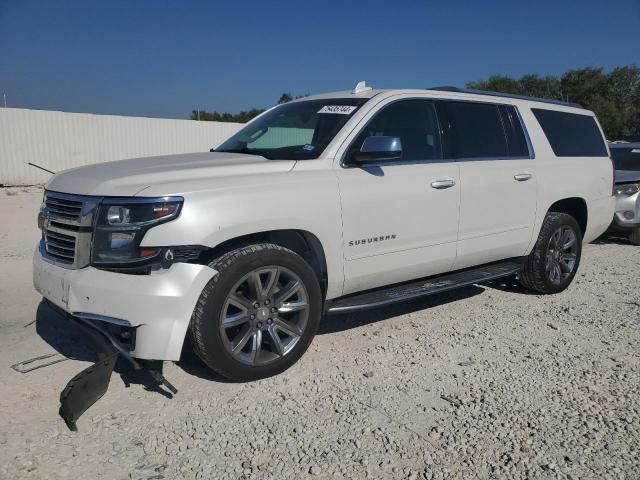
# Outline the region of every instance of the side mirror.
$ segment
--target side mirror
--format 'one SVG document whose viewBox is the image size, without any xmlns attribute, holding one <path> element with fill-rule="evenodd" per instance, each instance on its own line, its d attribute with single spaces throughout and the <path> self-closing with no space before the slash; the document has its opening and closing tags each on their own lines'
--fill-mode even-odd
<svg viewBox="0 0 640 480">
<path fill-rule="evenodd" d="M 352 155 L 352 160 L 356 163 L 363 163 L 388 160 L 398 160 L 402 158 L 402 144 L 399 137 L 383 136 L 370 136 L 365 139 L 360 150 L 356 152 Z"/>
</svg>

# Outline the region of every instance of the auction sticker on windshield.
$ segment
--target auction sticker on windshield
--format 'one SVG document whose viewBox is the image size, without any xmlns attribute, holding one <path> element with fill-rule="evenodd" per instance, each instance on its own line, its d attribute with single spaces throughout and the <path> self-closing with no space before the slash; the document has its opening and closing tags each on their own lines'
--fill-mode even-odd
<svg viewBox="0 0 640 480">
<path fill-rule="evenodd" d="M 317 113 L 322 113 L 343 114 L 348 115 L 358 108 L 356 106 L 336 105 L 328 105 L 321 108 Z"/>
</svg>

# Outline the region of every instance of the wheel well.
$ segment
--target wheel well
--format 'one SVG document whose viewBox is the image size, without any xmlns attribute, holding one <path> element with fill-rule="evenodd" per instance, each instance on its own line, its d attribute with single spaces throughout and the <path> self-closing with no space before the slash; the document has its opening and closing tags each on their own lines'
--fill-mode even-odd
<svg viewBox="0 0 640 480">
<path fill-rule="evenodd" d="M 307 231 L 301 230 L 275 230 L 250 234 L 230 239 L 212 248 L 205 250 L 200 256 L 197 263 L 206 264 L 210 263 L 213 259 L 242 246 L 258 243 L 273 243 L 289 249 L 301 256 L 312 268 L 315 272 L 322 290 L 323 298 L 326 294 L 328 280 L 325 254 L 321 243 L 315 235 Z"/>
<path fill-rule="evenodd" d="M 551 205 L 548 211 L 560 213 L 565 213 L 575 218 L 581 229 L 582 237 L 586 233 L 588 213 L 586 203 L 583 198 L 573 197 L 560 200 Z"/>
</svg>

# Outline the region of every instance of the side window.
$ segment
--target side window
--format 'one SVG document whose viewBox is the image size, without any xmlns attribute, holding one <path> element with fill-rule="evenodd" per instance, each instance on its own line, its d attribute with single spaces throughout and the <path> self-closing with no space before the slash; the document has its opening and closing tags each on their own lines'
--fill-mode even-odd
<svg viewBox="0 0 640 480">
<path fill-rule="evenodd" d="M 444 130 L 446 139 L 448 154 L 450 158 L 462 159 L 467 158 L 488 158 L 509 157 L 509 152 L 502 120 L 498 106 L 494 104 L 457 101 L 444 101 L 441 109 L 447 117 L 447 124 Z"/>
<path fill-rule="evenodd" d="M 383 108 L 363 129 L 350 148 L 350 153 L 360 149 L 365 139 L 370 136 L 389 136 L 400 137 L 402 144 L 402 160 L 407 161 L 442 159 L 439 124 L 433 102 L 428 100 L 405 100 L 393 103 Z"/>
<path fill-rule="evenodd" d="M 530 153 L 521 121 L 514 106 L 506 105 L 501 105 L 499 108 L 502 116 L 506 134 L 509 153 L 509 157 L 529 157 Z"/>
<path fill-rule="evenodd" d="M 592 157 L 608 156 L 606 145 L 593 116 L 570 113 L 559 111 L 533 108 L 532 111 L 540 124 L 556 156 L 561 157 L 569 157 L 573 156 Z"/>
</svg>

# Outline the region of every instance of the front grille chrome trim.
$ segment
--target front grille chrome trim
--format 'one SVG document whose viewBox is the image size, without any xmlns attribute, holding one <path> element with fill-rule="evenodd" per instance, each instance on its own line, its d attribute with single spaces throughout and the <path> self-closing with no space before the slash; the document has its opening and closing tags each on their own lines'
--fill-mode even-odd
<svg viewBox="0 0 640 480">
<path fill-rule="evenodd" d="M 84 201 L 80 198 L 72 199 L 68 197 L 64 198 L 55 196 L 55 194 L 51 192 L 45 193 L 44 202 L 46 211 L 52 216 L 61 217 L 73 221 L 77 221 L 81 218 Z"/>
<path fill-rule="evenodd" d="M 89 266 L 95 213 L 102 197 L 98 197 L 68 194 L 49 191 L 45 191 L 41 213 L 44 219 L 40 249 L 42 257 L 49 262 L 68 269 L 78 269 Z"/>
<path fill-rule="evenodd" d="M 55 243 L 59 242 L 64 243 L 75 245 L 76 237 L 63 234 L 58 231 L 52 229 L 48 229 L 46 233 L 49 243 Z M 58 230 L 63 230 L 61 229 L 55 229 Z M 70 248 L 73 249 L 73 246 Z"/>
<path fill-rule="evenodd" d="M 48 232 L 46 235 L 46 244 L 48 248 L 54 248 L 59 250 L 63 250 L 67 252 L 72 255 L 75 255 L 75 241 L 65 244 L 63 242 L 57 241 L 51 237 Z"/>
</svg>

